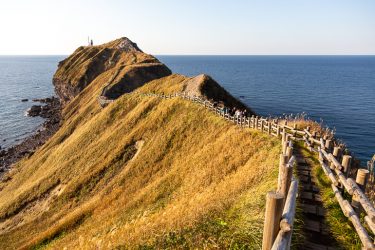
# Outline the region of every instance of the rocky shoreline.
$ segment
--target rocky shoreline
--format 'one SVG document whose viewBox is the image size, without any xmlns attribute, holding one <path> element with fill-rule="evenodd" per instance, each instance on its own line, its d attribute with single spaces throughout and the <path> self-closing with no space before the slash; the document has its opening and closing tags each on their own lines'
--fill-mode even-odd
<svg viewBox="0 0 375 250">
<path fill-rule="evenodd" d="M 38 116 L 42 117 L 46 119 L 42 124 L 41 128 L 21 142 L 21 143 L 3 150 L 0 149 L 0 177 L 5 172 L 10 169 L 12 164 L 18 161 L 24 157 L 29 157 L 34 153 L 36 149 L 43 145 L 60 127 L 61 115 L 61 104 L 59 99 L 55 97 L 51 97 L 47 98 L 39 99 L 35 99 L 32 101 L 41 103 L 45 105 L 34 105 L 27 111 L 28 115 L 33 117 Z"/>
</svg>

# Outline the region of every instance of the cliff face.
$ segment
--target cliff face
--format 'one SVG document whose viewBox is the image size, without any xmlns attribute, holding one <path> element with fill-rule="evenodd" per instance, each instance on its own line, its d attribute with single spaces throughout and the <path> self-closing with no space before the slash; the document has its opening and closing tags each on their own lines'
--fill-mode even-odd
<svg viewBox="0 0 375 250">
<path fill-rule="evenodd" d="M 65 104 L 74 97 L 76 96 L 96 78 L 105 72 L 110 72 L 111 77 L 108 82 L 103 82 L 103 94 L 111 98 L 117 98 L 124 93 L 129 92 L 149 81 L 163 77 L 171 74 L 170 70 L 153 56 L 143 53 L 136 44 L 126 38 L 121 38 L 111 42 L 96 46 L 79 47 L 72 55 L 59 63 L 58 69 L 53 78 L 56 92 L 59 96 L 63 104 Z"/>
</svg>

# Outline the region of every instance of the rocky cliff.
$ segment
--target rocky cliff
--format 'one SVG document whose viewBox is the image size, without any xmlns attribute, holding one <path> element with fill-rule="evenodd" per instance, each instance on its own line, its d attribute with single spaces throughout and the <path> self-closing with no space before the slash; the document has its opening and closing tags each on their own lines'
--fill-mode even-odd
<svg viewBox="0 0 375 250">
<path fill-rule="evenodd" d="M 141 51 L 138 46 L 127 38 L 124 37 L 108 43 L 96 46 L 85 46 L 80 47 L 70 56 L 59 63 L 58 69 L 53 78 L 56 92 L 64 105 L 70 100 L 77 95 L 97 77 L 105 72 L 109 72 L 112 76 L 107 82 L 103 82 L 103 94 L 114 99 L 119 97 L 124 93 L 129 92 L 149 81 L 163 77 L 171 74 L 171 71 L 162 63 L 154 57 Z"/>
</svg>

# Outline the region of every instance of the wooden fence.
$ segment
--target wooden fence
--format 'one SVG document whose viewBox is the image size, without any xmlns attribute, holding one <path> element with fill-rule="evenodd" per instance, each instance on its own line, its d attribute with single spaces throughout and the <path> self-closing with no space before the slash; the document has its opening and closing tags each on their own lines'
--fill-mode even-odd
<svg viewBox="0 0 375 250">
<path fill-rule="evenodd" d="M 166 99 L 178 97 L 198 103 L 223 118 L 236 124 L 241 127 L 256 129 L 275 137 L 281 138 L 282 144 L 279 167 L 278 184 L 276 191 L 268 192 L 266 196 L 266 207 L 262 246 L 262 250 L 275 249 L 290 249 L 296 205 L 296 198 L 298 194 L 298 180 L 293 177 L 293 167 L 296 163 L 296 159 L 293 155 L 293 141 L 304 141 L 306 148 L 318 154 L 322 169 L 332 183 L 332 189 L 339 204 L 344 214 L 352 223 L 362 243 L 364 249 L 375 249 L 374 244 L 369 236 L 367 229 L 368 228 L 375 234 L 375 210 L 373 205 L 366 196 L 365 190 L 369 174 L 368 169 L 359 169 L 355 181 L 348 177 L 351 165 L 351 155 L 343 155 L 344 149 L 340 146 L 335 145 L 334 139 L 322 138 L 315 133 L 311 133 L 309 128 L 301 130 L 297 128 L 295 124 L 293 127 L 287 125 L 287 121 L 282 124 L 277 119 L 265 118 L 256 116 L 246 117 L 237 115 L 231 115 L 228 108 L 199 96 L 190 95 L 184 92 L 165 95 L 166 94 L 146 93 L 132 92 L 144 96 L 152 96 Z M 364 220 L 368 227 L 363 226 L 360 217 L 360 212 L 365 214 Z M 352 201 L 345 200 L 343 195 L 344 191 L 352 197 Z M 104 107 L 113 100 L 106 100 Z M 374 160 L 368 164 L 374 164 Z"/>
<path fill-rule="evenodd" d="M 366 186 L 369 175 L 369 170 L 365 169 L 358 169 L 355 180 L 351 178 L 348 178 L 351 166 L 352 157 L 349 155 L 345 155 L 342 146 L 336 146 L 332 139 L 320 138 L 311 134 L 308 128 L 306 128 L 304 137 L 305 145 L 310 151 L 314 151 L 318 153 L 321 166 L 325 174 L 331 182 L 331 186 L 336 199 L 339 204 L 344 215 L 350 220 L 362 243 L 364 249 L 375 249 L 374 244 L 368 233 L 367 228 L 375 235 L 375 210 L 373 205 L 367 197 L 365 193 Z M 367 225 L 366 228 L 360 220 L 362 212 L 364 215 L 364 221 Z M 343 197 L 351 197 L 351 202 Z"/>
</svg>

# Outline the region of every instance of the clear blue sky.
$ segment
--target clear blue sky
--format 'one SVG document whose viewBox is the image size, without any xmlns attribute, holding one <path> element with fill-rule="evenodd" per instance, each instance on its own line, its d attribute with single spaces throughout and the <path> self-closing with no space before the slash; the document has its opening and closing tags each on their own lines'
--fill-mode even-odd
<svg viewBox="0 0 375 250">
<path fill-rule="evenodd" d="M 101 0 L 0 0 L 0 54 L 70 54 L 76 47 L 87 44 L 87 36 L 92 36 L 95 44 L 106 42 L 125 35 L 135 42 L 146 52 L 153 54 L 311 54 L 375 54 L 375 0 L 369 0 L 215 0 Z"/>
</svg>

